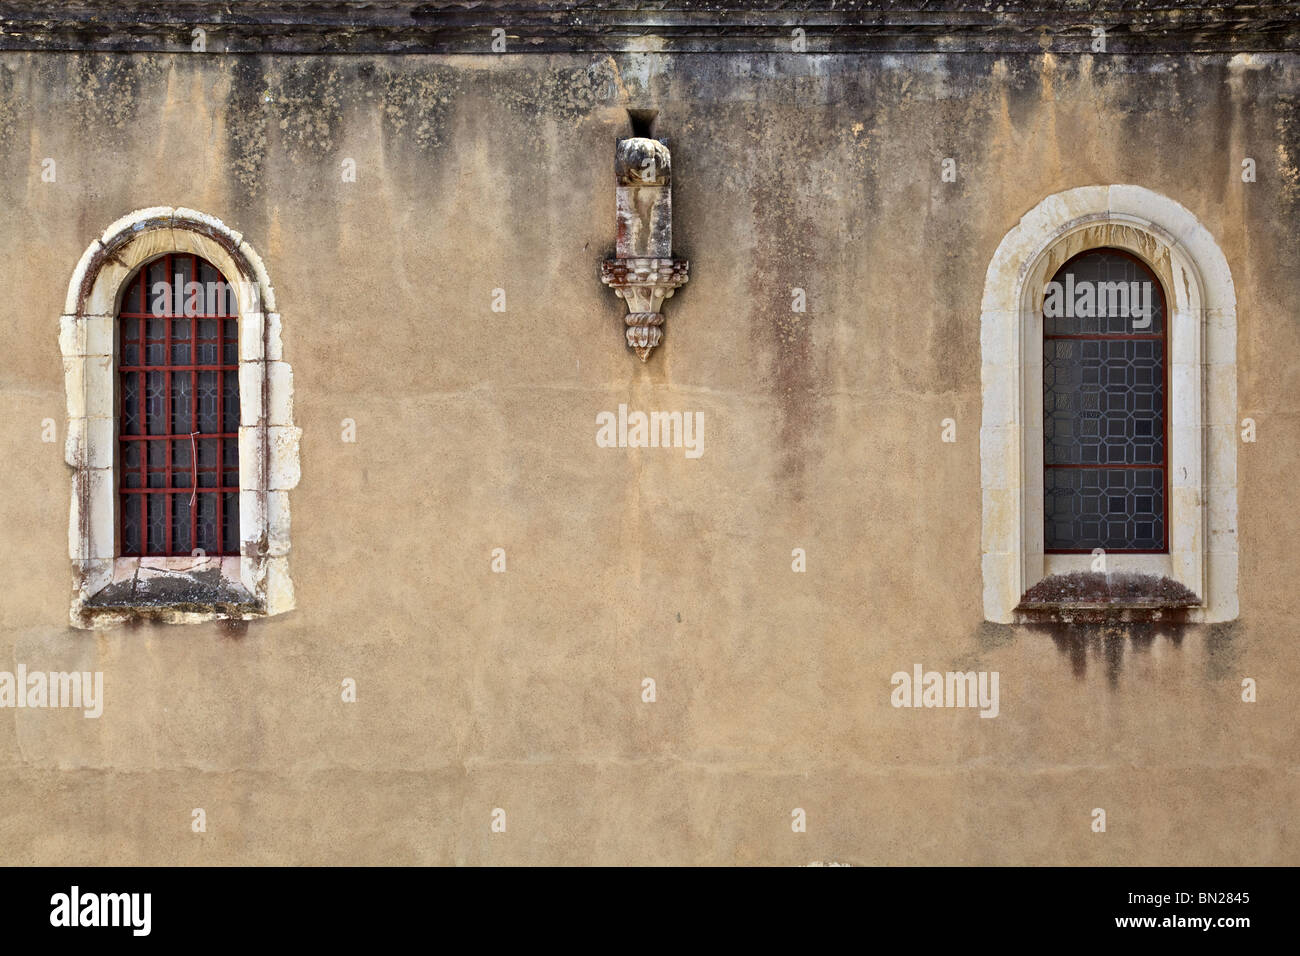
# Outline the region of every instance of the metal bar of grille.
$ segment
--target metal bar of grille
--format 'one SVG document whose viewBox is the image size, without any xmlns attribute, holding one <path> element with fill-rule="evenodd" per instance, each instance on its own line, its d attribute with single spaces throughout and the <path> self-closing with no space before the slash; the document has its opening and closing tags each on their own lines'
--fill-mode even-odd
<svg viewBox="0 0 1300 956">
<path fill-rule="evenodd" d="M 138 441 L 143 442 L 152 441 L 189 439 L 191 433 L 177 433 L 175 434 L 135 435 L 122 437 L 122 441 Z M 232 439 L 237 437 L 237 433 L 202 433 L 203 438 L 221 438 Z"/>
<path fill-rule="evenodd" d="M 192 491 L 192 486 L 170 486 L 165 488 L 157 487 L 147 489 L 133 488 L 126 488 L 120 489 L 120 493 L 124 495 L 138 494 L 149 495 L 158 495 L 164 492 L 171 494 L 180 494 Z M 210 492 L 232 493 L 239 490 L 238 486 L 212 486 L 203 488 L 204 495 Z"/>
<path fill-rule="evenodd" d="M 146 413 L 147 376 L 144 371 L 138 374 L 138 387 L 139 409 L 138 433 L 147 434 Z M 139 554 L 149 554 L 148 527 L 148 496 L 141 496 L 141 507 Z M 140 446 L 140 482 L 142 487 L 147 487 L 147 458 L 148 446 Z M 139 354 L 143 357 L 146 353 L 147 319 L 138 322 L 139 340 Z M 142 268 L 140 282 L 141 309 L 145 309 L 147 272 Z"/>
<path fill-rule="evenodd" d="M 194 437 L 199 431 L 198 416 L 199 400 L 197 371 L 191 370 L 191 420 L 192 466 L 196 467 L 198 458 L 198 445 Z M 193 490 L 189 502 L 189 518 L 191 533 L 191 548 L 196 549 L 201 547 L 199 540 L 199 528 L 197 518 L 197 490 Z M 198 328 L 200 320 L 199 316 L 192 316 L 190 320 L 191 342 L 191 361 L 197 361 L 198 353 Z M 195 473 L 191 479 L 197 489 L 197 477 Z"/>
<path fill-rule="evenodd" d="M 215 526 L 217 553 L 223 553 L 223 511 L 224 493 L 219 491 L 214 495 L 215 503 Z M 224 406 L 224 371 L 217 371 L 216 376 L 216 411 L 217 417 L 216 432 L 223 431 L 222 413 Z M 219 363 L 224 362 L 223 340 L 224 324 L 222 303 L 213 303 L 217 305 L 216 312 L 218 316 L 215 320 L 217 335 L 216 357 Z M 215 484 L 222 485 L 220 469 L 224 463 L 223 444 L 220 440 L 217 444 L 217 463 L 218 472 Z"/>
<path fill-rule="evenodd" d="M 164 370 L 164 431 L 168 432 L 172 431 L 172 410 L 173 398 L 171 370 L 165 363 Z M 173 496 L 168 494 L 163 497 L 165 505 L 165 549 L 168 554 L 173 552 L 172 530 L 173 526 Z M 172 356 L 172 322 L 170 318 L 163 321 L 165 329 L 164 362 L 170 363 Z M 173 443 L 169 441 L 164 444 L 166 476 L 171 476 L 173 465 L 172 451 Z M 169 276 L 172 272 L 172 258 L 169 254 L 166 258 L 166 268 Z"/>
</svg>

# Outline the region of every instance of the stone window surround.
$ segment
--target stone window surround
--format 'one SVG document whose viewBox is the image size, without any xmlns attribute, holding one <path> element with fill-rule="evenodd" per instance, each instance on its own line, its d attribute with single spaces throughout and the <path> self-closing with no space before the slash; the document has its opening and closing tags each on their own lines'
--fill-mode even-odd
<svg viewBox="0 0 1300 956">
<path fill-rule="evenodd" d="M 74 626 L 102 628 L 141 618 L 183 623 L 220 619 L 246 619 L 282 613 L 295 607 L 289 568 L 289 494 L 299 481 L 299 429 L 293 426 L 292 369 L 283 359 L 274 293 L 262 260 L 242 236 L 211 216 L 184 208 L 154 207 L 136 211 L 115 222 L 84 252 L 69 283 L 59 333 L 68 405 L 65 457 L 73 472 L 68 545 L 75 579 L 71 615 Z M 212 263 L 235 289 L 238 305 L 240 422 L 239 426 L 240 552 L 239 557 L 122 557 L 118 545 L 117 508 L 116 320 L 122 292 L 130 276 L 147 261 L 168 253 L 193 253 Z"/>
<path fill-rule="evenodd" d="M 1200 597 L 1201 605 L 1188 611 L 1188 621 L 1215 622 L 1235 619 L 1238 613 L 1236 358 L 1236 298 L 1227 261 L 1208 231 L 1180 204 L 1141 186 L 1115 185 L 1074 188 L 1045 198 L 1005 235 L 989 265 L 981 308 L 982 404 L 981 445 L 983 606 L 986 620 L 1015 623 L 1022 594 L 1046 576 L 1090 569 L 1093 556 L 1043 553 L 1042 426 L 1042 301 L 1044 284 L 1067 259 L 1088 248 L 1108 246 L 1129 251 L 1147 263 L 1164 285 L 1169 305 L 1169 393 L 1170 546 L 1168 555 L 1108 554 L 1107 571 L 1162 576 L 1180 582 Z"/>
</svg>

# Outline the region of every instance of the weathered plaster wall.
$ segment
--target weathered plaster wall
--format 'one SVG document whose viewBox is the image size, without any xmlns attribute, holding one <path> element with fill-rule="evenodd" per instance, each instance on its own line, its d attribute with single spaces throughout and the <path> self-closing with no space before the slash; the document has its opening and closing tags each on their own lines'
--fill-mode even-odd
<svg viewBox="0 0 1300 956">
<path fill-rule="evenodd" d="M 805 863 L 1298 863 L 1297 685 L 1294 451 L 1300 438 L 1297 213 L 1300 202 L 1300 61 L 1295 57 L 609 55 L 296 57 L 2 53 L 0 57 L 0 302 L 0 483 L 0 669 L 103 670 L 107 702 L 98 721 L 58 710 L 0 711 L 0 852 L 8 863 Z M 1239 449 L 1241 617 L 1230 625 L 1113 634 L 986 625 L 981 618 L 979 306 L 987 264 L 1008 228 L 1045 196 L 1073 186 L 1137 183 L 1181 202 L 1209 229 L 1228 258 L 1237 289 L 1239 414 L 1259 422 L 1259 442 Z M 293 517 L 295 612 L 262 622 L 81 631 L 69 627 L 68 480 L 61 441 L 41 443 L 41 420 L 66 417 L 57 326 L 69 277 L 86 245 L 117 217 L 151 205 L 185 206 L 219 217 L 259 249 L 275 286 L 303 441 Z M 674 160 L 674 251 L 691 259 L 691 280 L 666 306 L 666 338 L 645 366 L 623 345 L 623 306 L 598 281 L 598 263 L 614 250 L 612 150 L 632 108 L 655 107 Z M 891 708 L 889 675 L 915 665 L 1000 671 L 1001 714 Z M 595 414 L 619 407 L 704 413 L 704 453 L 596 448 Z M 1242 677 L 1259 680 L 1259 702 L 1240 702 Z M 940 183 L 941 158 L 957 158 L 958 182 Z M 808 313 L 791 313 L 791 287 L 807 289 Z M 808 833 L 791 833 L 791 808 L 808 810 Z M 1244 156 L 1258 161 L 1258 183 L 1239 181 Z M 1092 808 L 1107 809 L 1108 833 L 1090 832 Z M 808 549 L 808 573 L 790 572 L 794 547 Z M 489 832 L 492 808 L 508 811 L 507 833 Z M 956 419 L 957 443 L 940 442 L 941 419 Z M 193 807 L 206 809 L 207 833 L 190 832 Z M 641 703 L 645 676 L 657 679 L 659 701 Z M 346 677 L 358 681 L 357 703 L 339 701 Z M 495 547 L 507 550 L 507 573 L 490 572 Z M 356 420 L 356 444 L 340 441 L 342 419 Z M 57 183 L 41 181 L 43 158 L 56 159 Z M 493 288 L 506 289 L 507 312 L 491 312 Z M 342 183 L 343 159 L 356 159 L 357 182 Z"/>
</svg>

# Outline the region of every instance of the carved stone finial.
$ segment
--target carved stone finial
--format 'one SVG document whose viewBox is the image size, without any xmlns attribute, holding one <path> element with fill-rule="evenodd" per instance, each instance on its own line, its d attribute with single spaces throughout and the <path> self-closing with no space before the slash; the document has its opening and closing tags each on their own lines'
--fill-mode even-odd
<svg viewBox="0 0 1300 956">
<path fill-rule="evenodd" d="M 671 210 L 671 156 L 666 146 L 657 140 L 641 137 L 619 140 L 615 158 L 617 226 L 615 258 L 602 262 L 601 278 L 628 306 L 626 340 L 644 362 L 662 339 L 663 317 L 660 313 L 662 302 L 688 279 L 689 262 L 672 257 Z"/>
</svg>

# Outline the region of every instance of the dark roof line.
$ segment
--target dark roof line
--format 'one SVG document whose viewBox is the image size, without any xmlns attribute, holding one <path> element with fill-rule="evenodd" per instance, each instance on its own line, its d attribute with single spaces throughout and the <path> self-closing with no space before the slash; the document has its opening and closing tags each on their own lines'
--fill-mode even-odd
<svg viewBox="0 0 1300 956">
<path fill-rule="evenodd" d="M 1300 50 L 1300 4 L 1289 2 L 1225 2 L 1221 0 L 989 0 L 770 0 L 746 3 L 693 0 L 600 3 L 535 0 L 528 2 L 393 2 L 389 0 L 64 0 L 0 0 L 0 50 L 191 52 L 196 27 L 203 29 L 208 53 L 397 53 L 486 54 L 504 30 L 506 53 L 731 52 L 791 53 L 795 28 L 803 29 L 807 53 L 908 52 L 1091 53 L 1096 26 L 1105 29 L 1108 54 L 1283 52 Z"/>
</svg>

